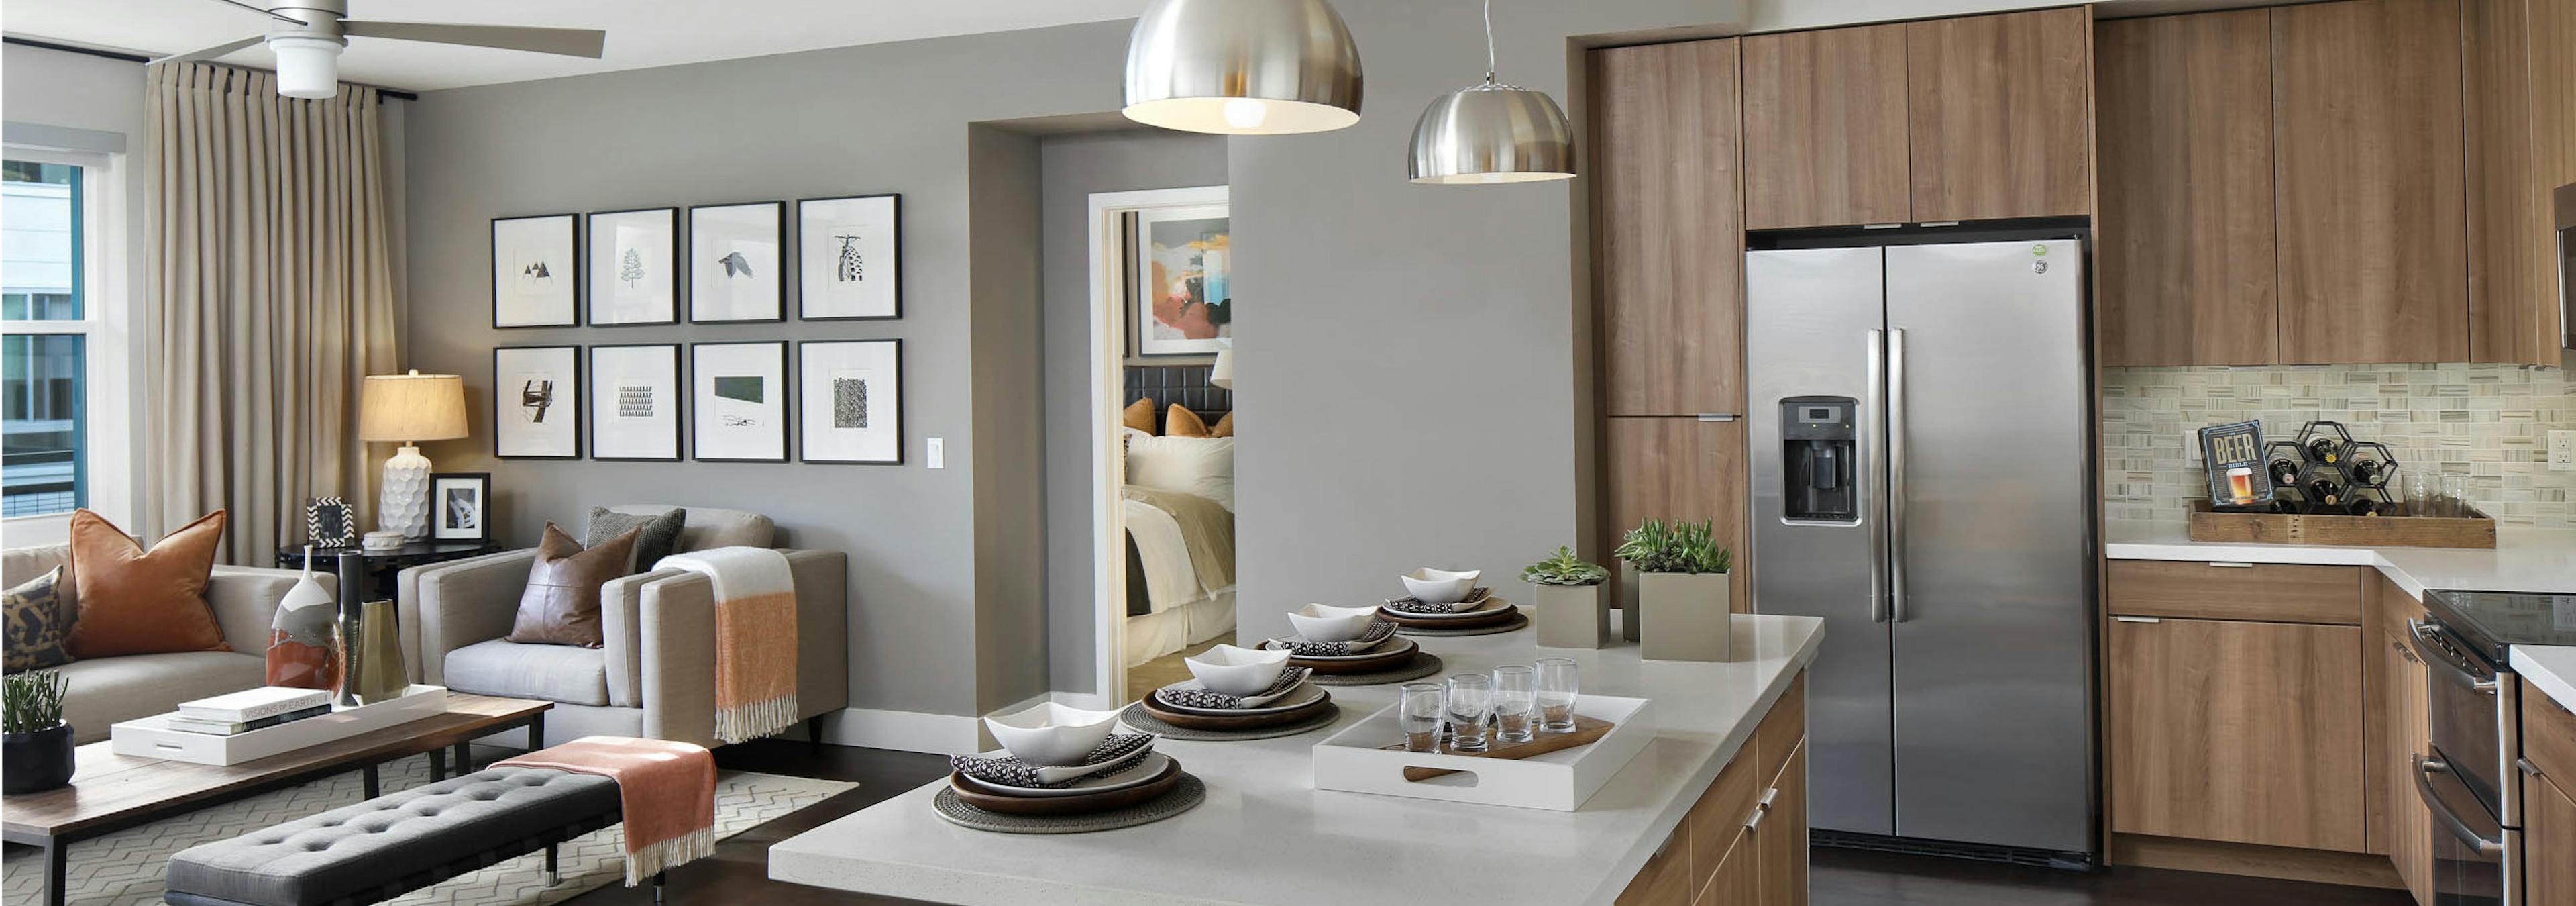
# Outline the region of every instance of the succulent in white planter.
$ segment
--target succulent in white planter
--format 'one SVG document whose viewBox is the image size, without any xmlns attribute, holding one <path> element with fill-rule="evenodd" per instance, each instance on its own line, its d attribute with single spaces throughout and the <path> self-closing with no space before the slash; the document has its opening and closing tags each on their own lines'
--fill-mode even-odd
<svg viewBox="0 0 2576 906">
<path fill-rule="evenodd" d="M 1536 644 L 1546 647 L 1600 649 L 1609 639 L 1608 603 L 1602 597 L 1603 586 L 1610 574 L 1604 567 L 1580 559 L 1565 545 L 1553 556 L 1532 564 L 1522 571 L 1521 578 L 1534 586 Z"/>
<path fill-rule="evenodd" d="M 1615 554 L 1637 570 L 1637 610 L 1630 615 L 1640 626 L 1641 655 L 1648 660 L 1727 661 L 1731 642 L 1730 550 L 1715 542 L 1713 522 L 1669 523 L 1651 519 L 1627 533 Z"/>
</svg>

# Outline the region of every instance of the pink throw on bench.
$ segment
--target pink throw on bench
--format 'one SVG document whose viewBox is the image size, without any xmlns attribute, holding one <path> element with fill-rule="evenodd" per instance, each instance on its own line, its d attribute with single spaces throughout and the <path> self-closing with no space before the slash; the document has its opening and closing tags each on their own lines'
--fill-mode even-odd
<svg viewBox="0 0 2576 906">
<path fill-rule="evenodd" d="M 716 767 L 709 750 L 689 743 L 628 737 L 590 736 L 495 763 L 492 767 L 518 767 L 550 769 L 609 777 L 618 784 L 625 835 L 627 886 L 635 886 L 651 876 L 713 853 Z"/>
</svg>

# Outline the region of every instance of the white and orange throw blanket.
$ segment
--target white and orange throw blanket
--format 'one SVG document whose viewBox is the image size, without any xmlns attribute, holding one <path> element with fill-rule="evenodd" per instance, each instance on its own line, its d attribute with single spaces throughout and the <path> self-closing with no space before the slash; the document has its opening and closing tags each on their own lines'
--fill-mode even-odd
<svg viewBox="0 0 2576 906">
<path fill-rule="evenodd" d="M 630 887 L 664 871 L 714 853 L 714 799 L 717 771 L 710 751 L 689 743 L 628 737 L 588 736 L 491 765 L 559 770 L 608 777 L 618 784 L 627 858 L 625 884 Z"/>
<path fill-rule="evenodd" d="M 796 598 L 793 573 L 783 553 L 772 549 L 737 546 L 675 554 L 660 561 L 655 568 L 688 570 L 709 576 L 715 601 L 715 738 L 729 744 L 774 734 L 798 722 L 799 714 L 796 692 L 798 646 Z"/>
</svg>

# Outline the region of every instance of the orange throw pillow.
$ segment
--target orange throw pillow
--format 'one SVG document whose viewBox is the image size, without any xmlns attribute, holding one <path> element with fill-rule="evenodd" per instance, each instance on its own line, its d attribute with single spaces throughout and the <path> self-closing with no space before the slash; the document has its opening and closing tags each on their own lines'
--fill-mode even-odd
<svg viewBox="0 0 2576 906">
<path fill-rule="evenodd" d="M 1229 411 L 1213 426 L 1209 436 L 1216 438 L 1234 437 L 1233 412 Z"/>
<path fill-rule="evenodd" d="M 1124 408 L 1121 415 L 1122 423 L 1125 427 L 1151 434 L 1155 433 L 1155 423 L 1153 401 L 1149 399 L 1139 399 Z"/>
<path fill-rule="evenodd" d="M 1194 412 L 1179 405 L 1172 405 L 1166 417 L 1165 436 L 1201 438 L 1209 437 L 1209 429 L 1203 419 Z"/>
<path fill-rule="evenodd" d="M 69 543 L 77 616 L 64 647 L 76 658 L 191 651 L 230 651 L 205 595 L 228 515 L 219 509 L 161 538 L 148 552 L 136 540 L 94 512 L 77 509 L 69 522 Z"/>
</svg>

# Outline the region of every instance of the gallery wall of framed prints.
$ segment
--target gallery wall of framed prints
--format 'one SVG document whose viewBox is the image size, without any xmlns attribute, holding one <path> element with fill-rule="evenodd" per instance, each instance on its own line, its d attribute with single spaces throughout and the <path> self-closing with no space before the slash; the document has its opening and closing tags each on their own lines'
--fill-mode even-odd
<svg viewBox="0 0 2576 906">
<path fill-rule="evenodd" d="M 492 350 L 494 456 L 509 459 L 680 462 L 904 464 L 901 341 L 897 338 L 794 338 L 500 346 Z M 572 214 L 501 217 L 492 219 L 494 328 L 626 327 L 897 320 L 902 314 L 900 195 L 888 193 L 804 198 L 793 203 L 773 201 L 618 209 Z M 490 484 L 461 474 L 454 493 L 459 534 L 481 526 Z M 791 276 L 796 288 L 792 320 L 787 289 Z"/>
</svg>

